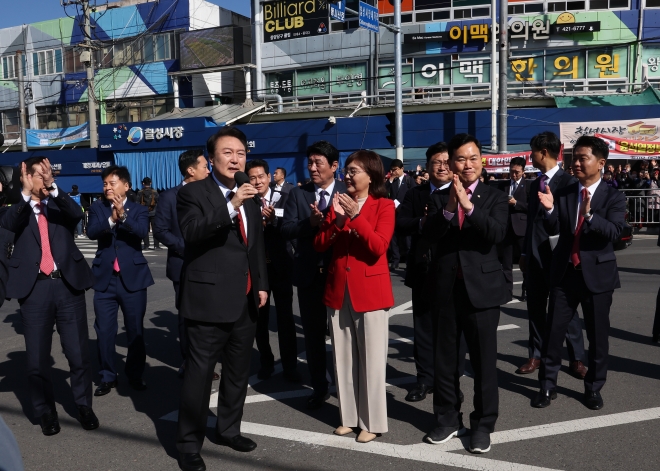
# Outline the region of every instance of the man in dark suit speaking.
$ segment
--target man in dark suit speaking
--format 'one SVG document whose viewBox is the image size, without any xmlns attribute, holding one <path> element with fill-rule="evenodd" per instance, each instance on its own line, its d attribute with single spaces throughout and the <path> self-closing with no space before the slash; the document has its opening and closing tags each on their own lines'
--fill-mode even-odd
<svg viewBox="0 0 660 471">
<path fill-rule="evenodd" d="M 236 174 L 244 172 L 248 147 L 245 133 L 231 127 L 224 127 L 208 139 L 207 148 L 213 168 L 210 178 L 182 186 L 177 197 L 177 212 L 181 231 L 186 244 L 178 308 L 185 319 L 189 348 L 181 395 L 176 446 L 180 454 L 179 465 L 185 471 L 204 471 L 206 467 L 200 453 L 205 435 L 214 365 L 221 359 L 222 371 L 218 394 L 216 438 L 219 443 L 244 452 L 255 450 L 256 444 L 239 433 L 248 384 L 252 346 L 254 342 L 258 309 L 266 303 L 268 286 L 261 209 L 254 199 L 258 191 L 250 184 L 237 185 Z"/>
<path fill-rule="evenodd" d="M 448 143 L 448 152 L 454 180 L 450 187 L 431 196 L 427 219 L 423 228 L 423 237 L 436 245 L 432 258 L 432 269 L 435 273 L 434 298 L 430 301 L 435 320 L 434 361 L 435 370 L 434 411 L 438 425 L 425 437 L 426 441 L 434 444 L 443 443 L 464 432 L 460 410 L 458 365 L 459 339 L 463 332 L 467 343 L 474 372 L 474 410 L 470 415 L 471 436 L 469 450 L 474 453 L 484 453 L 490 450 L 490 435 L 493 431 L 498 415 L 497 352 L 497 331 L 501 305 L 511 300 L 511 295 L 506 288 L 505 277 L 498 257 L 496 245 L 502 242 L 506 233 L 508 213 L 506 194 L 479 181 L 482 169 L 481 146 L 477 139 L 467 134 L 458 134 Z"/>
<path fill-rule="evenodd" d="M 549 317 L 542 347 L 542 358 L 539 372 L 540 392 L 532 402 L 533 407 L 547 407 L 556 396 L 557 377 L 560 369 L 563 340 L 568 326 L 578 306 L 581 305 L 589 344 L 588 371 L 584 379 L 585 392 L 584 403 L 589 409 L 598 410 L 604 406 L 600 391 L 606 382 L 609 344 L 609 314 L 614 289 L 621 288 L 613 244 L 619 237 L 625 223 L 626 202 L 624 195 L 614 188 L 601 182 L 601 172 L 605 166 L 609 151 L 607 143 L 601 139 L 590 136 L 582 136 L 575 142 L 573 150 L 573 171 L 578 181 L 552 194 L 548 185 L 545 193 L 539 193 L 540 204 L 547 212 L 546 226 L 550 235 L 560 234 L 553 256 L 550 279 L 552 288 L 550 295 Z"/>
</svg>

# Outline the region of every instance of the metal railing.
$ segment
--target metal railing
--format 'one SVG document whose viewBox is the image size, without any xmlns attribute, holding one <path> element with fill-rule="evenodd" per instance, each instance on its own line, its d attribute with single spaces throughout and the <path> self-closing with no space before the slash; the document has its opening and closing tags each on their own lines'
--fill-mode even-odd
<svg viewBox="0 0 660 471">
<path fill-rule="evenodd" d="M 626 196 L 626 200 L 628 212 L 627 216 L 628 222 L 631 226 L 636 227 L 647 226 L 660 224 L 660 189 L 621 189 L 620 191 Z"/>
</svg>

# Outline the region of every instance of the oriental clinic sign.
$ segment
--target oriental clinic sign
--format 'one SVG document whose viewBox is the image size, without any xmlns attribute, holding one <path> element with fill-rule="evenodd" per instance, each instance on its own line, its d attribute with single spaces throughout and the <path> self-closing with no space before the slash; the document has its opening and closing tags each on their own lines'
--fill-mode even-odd
<svg viewBox="0 0 660 471">
<path fill-rule="evenodd" d="M 264 42 L 268 42 L 328 34 L 329 30 L 328 4 L 327 0 L 303 0 L 297 1 L 280 0 L 263 3 L 263 14 Z"/>
</svg>

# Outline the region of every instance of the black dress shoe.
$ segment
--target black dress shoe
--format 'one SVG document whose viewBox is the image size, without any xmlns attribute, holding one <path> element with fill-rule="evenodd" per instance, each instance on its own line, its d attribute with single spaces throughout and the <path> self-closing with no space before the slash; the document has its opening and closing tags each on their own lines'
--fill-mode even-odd
<svg viewBox="0 0 660 471">
<path fill-rule="evenodd" d="M 60 426 L 58 418 L 58 415 L 56 411 L 54 411 L 43 414 L 40 418 L 42 432 L 45 436 L 49 436 L 57 434 L 60 432 Z"/>
<path fill-rule="evenodd" d="M 227 446 L 237 451 L 242 452 L 250 452 L 256 449 L 257 445 L 254 441 L 246 437 L 244 437 L 239 434 L 235 436 L 230 439 L 220 438 L 219 440 L 219 444 Z"/>
<path fill-rule="evenodd" d="M 133 390 L 139 391 L 143 391 L 147 389 L 147 384 L 141 379 L 131 379 L 133 380 L 129 380 L 129 384 Z"/>
<path fill-rule="evenodd" d="M 311 410 L 315 410 L 321 408 L 325 403 L 330 396 L 329 392 L 322 393 L 318 393 L 314 392 L 308 399 L 307 404 L 307 409 Z"/>
<path fill-rule="evenodd" d="M 79 415 L 78 419 L 82 426 L 86 430 L 93 430 L 99 427 L 99 421 L 97 417 L 93 411 L 91 407 L 79 405 L 78 407 Z"/>
<path fill-rule="evenodd" d="M 543 408 L 547 407 L 551 405 L 551 401 L 557 398 L 557 394 L 555 390 L 547 390 L 541 389 L 534 399 L 532 401 L 532 407 L 539 408 Z"/>
<path fill-rule="evenodd" d="M 199 453 L 180 453 L 179 458 L 179 465 L 181 470 L 186 471 L 206 471 L 206 467 L 204 462 Z"/>
<path fill-rule="evenodd" d="M 428 386 L 422 383 L 417 383 L 413 389 L 406 395 L 405 400 L 408 402 L 418 402 L 424 400 L 428 394 L 433 394 L 433 386 Z"/>
<path fill-rule="evenodd" d="M 446 442 L 455 437 L 462 436 L 468 432 L 463 426 L 462 422 L 456 427 L 437 427 L 429 432 L 424 438 L 427 443 L 436 444 L 441 444 Z"/>
<path fill-rule="evenodd" d="M 486 432 L 472 431 L 470 437 L 470 441 L 469 450 L 471 453 L 480 454 L 487 453 L 491 447 L 490 434 Z"/>
<path fill-rule="evenodd" d="M 526 292 L 527 291 L 523 290 L 519 299 L 522 302 L 526 301 Z"/>
<path fill-rule="evenodd" d="M 285 380 L 292 383 L 300 383 L 302 380 L 301 375 L 298 371 L 294 369 L 295 370 L 284 370 L 282 375 Z"/>
<path fill-rule="evenodd" d="M 271 366 L 262 366 L 259 370 L 257 374 L 257 378 L 261 380 L 266 380 L 270 378 L 274 371 L 274 366 L 270 365 Z"/>
<path fill-rule="evenodd" d="M 117 380 L 115 380 L 111 382 L 101 382 L 100 384 L 95 391 L 94 396 L 103 396 L 111 392 L 111 389 L 115 388 L 117 384 Z"/>
<path fill-rule="evenodd" d="M 585 391 L 585 397 L 584 395 L 585 404 L 589 409 L 594 410 L 598 410 L 602 409 L 604 404 L 601 396 L 599 392 Z"/>
</svg>

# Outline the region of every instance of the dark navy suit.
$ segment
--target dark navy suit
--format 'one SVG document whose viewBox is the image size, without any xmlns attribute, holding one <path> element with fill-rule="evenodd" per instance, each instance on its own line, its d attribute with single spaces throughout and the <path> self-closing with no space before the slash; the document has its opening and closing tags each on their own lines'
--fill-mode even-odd
<svg viewBox="0 0 660 471">
<path fill-rule="evenodd" d="M 177 195 L 179 191 L 184 185 L 180 184 L 175 187 L 168 190 L 160 194 L 155 216 L 152 224 L 152 228 L 154 232 L 154 237 L 165 245 L 168 249 L 166 269 L 166 277 L 172 281 L 175 292 L 175 305 L 178 305 L 179 292 L 185 242 L 178 223 L 177 208 Z M 184 318 L 180 314 L 178 317 L 179 322 L 178 326 L 180 347 L 182 358 L 186 360 L 188 346 Z"/>
<path fill-rule="evenodd" d="M 83 255 L 75 244 L 73 235 L 75 228 L 82 216 L 79 206 L 65 192 L 59 190 L 48 198 L 45 211 L 48 222 L 49 241 L 56 269 L 50 278 L 39 272 L 42 253 L 40 232 L 33 208 L 30 203 L 23 200 L 9 208 L 2 217 L 1 224 L 3 228 L 14 233 L 13 252 L 8 245 L 3 258 L 9 256 L 7 260 L 9 274 L 6 297 L 17 299 L 20 305 L 26 345 L 28 381 L 34 413 L 36 417 L 56 410 L 50 372 L 53 326 L 57 327 L 63 350 L 70 366 L 72 391 L 76 405 L 92 406 L 92 379 L 89 355 L 87 317 L 84 291 L 92 286 L 93 276 Z M 54 277 L 59 273 L 61 277 Z"/>
<path fill-rule="evenodd" d="M 123 204 L 128 218 L 124 223 L 118 223 L 111 228 L 109 220 L 112 214 L 111 204 L 104 199 L 99 199 L 90 207 L 87 234 L 90 239 L 98 241 L 98 248 L 92 267 L 95 278 L 94 306 L 96 315 L 95 328 L 97 334 L 101 381 L 110 383 L 116 379 L 117 373 L 115 366 L 115 342 L 118 328 L 117 317 L 119 306 L 122 310 L 128 339 L 128 351 L 125 370 L 127 377 L 131 380 L 141 379 L 144 370 L 146 359 L 143 332 L 143 319 L 146 311 L 147 287 L 154 284 L 147 262 L 141 251 L 141 242 L 149 230 L 149 217 L 147 208 L 128 200 Z M 112 267 L 117 257 L 120 270 L 117 274 Z"/>
<path fill-rule="evenodd" d="M 332 249 L 322 253 L 314 251 L 313 240 L 320 227 L 312 227 L 310 223 L 311 207 L 316 201 L 315 185 L 311 182 L 303 186 L 294 188 L 290 191 L 285 207 L 281 233 L 284 238 L 296 242 L 296 250 L 294 258 L 293 283 L 298 288 L 297 292 L 305 342 L 307 360 L 311 378 L 311 384 L 315 392 L 321 394 L 327 393 L 328 383 L 326 377 L 326 357 L 325 338 L 327 327 L 327 308 L 323 302 L 327 273 L 332 255 Z M 346 188 L 343 182 L 335 181 L 334 189 L 329 197 L 326 213 L 332 203 L 332 199 L 335 193 L 346 193 Z"/>
</svg>

